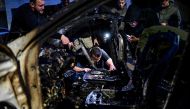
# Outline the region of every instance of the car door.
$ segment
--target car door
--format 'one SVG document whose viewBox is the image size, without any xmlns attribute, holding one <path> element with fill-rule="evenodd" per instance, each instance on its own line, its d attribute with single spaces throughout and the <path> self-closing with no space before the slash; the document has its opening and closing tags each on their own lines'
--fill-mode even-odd
<svg viewBox="0 0 190 109">
<path fill-rule="evenodd" d="M 39 70 L 38 59 L 40 46 L 46 41 L 46 39 L 52 35 L 52 31 L 56 31 L 61 28 L 60 27 L 67 23 L 71 23 L 70 21 L 79 15 L 83 14 L 83 13 L 92 8 L 100 4 L 107 2 L 108 0 L 103 1 L 101 0 L 92 1 L 86 0 L 81 0 L 64 10 L 62 10 L 54 15 L 50 21 L 44 25 L 41 26 L 36 28 L 29 33 L 7 44 L 7 46 L 2 45 L 0 46 L 0 50 L 2 55 L 0 65 L 1 63 L 0 72 L 0 90 L 1 88 L 0 95 L 0 101 L 2 108 L 35 109 L 41 109 L 44 107 L 43 105 L 41 87 L 39 74 L 40 74 Z"/>
</svg>

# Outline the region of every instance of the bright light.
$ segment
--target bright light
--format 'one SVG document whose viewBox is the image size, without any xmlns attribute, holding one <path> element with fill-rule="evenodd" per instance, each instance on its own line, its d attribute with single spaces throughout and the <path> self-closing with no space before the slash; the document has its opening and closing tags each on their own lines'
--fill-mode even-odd
<svg viewBox="0 0 190 109">
<path fill-rule="evenodd" d="M 105 41 L 109 39 L 111 35 L 109 34 L 111 33 L 104 33 L 104 39 Z"/>
</svg>

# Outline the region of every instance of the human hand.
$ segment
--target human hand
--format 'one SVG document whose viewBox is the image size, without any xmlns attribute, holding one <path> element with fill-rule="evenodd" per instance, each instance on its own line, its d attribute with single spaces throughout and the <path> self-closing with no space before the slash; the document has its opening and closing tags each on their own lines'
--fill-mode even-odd
<svg viewBox="0 0 190 109">
<path fill-rule="evenodd" d="M 127 35 L 127 38 L 129 42 L 135 42 L 139 41 L 139 38 L 138 38 L 133 35 Z"/>
<path fill-rule="evenodd" d="M 163 26 L 166 26 L 168 24 L 165 22 L 159 23 Z"/>
<path fill-rule="evenodd" d="M 99 47 L 99 43 L 96 37 L 93 41 L 93 45 L 98 45 Z"/>
<path fill-rule="evenodd" d="M 73 42 L 72 42 L 68 43 L 69 50 L 70 49 L 74 47 L 74 46 Z"/>
<path fill-rule="evenodd" d="M 71 42 L 67 36 L 63 35 L 61 35 L 61 40 L 63 45 L 68 45 L 70 42 L 71 44 Z"/>
<path fill-rule="evenodd" d="M 116 69 L 117 68 L 113 65 L 110 65 L 109 70 L 110 71 L 115 71 Z"/>
<path fill-rule="evenodd" d="M 89 68 L 83 68 L 83 71 L 88 72 L 92 70 Z"/>
</svg>

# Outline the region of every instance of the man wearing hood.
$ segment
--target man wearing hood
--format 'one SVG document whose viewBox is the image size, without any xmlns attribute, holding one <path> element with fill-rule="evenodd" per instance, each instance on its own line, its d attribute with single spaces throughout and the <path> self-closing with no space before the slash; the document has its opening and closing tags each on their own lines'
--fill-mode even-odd
<svg viewBox="0 0 190 109">
<path fill-rule="evenodd" d="M 177 6 L 175 5 L 173 0 L 161 0 L 161 4 L 160 2 L 161 8 L 157 14 L 158 17 L 161 25 L 168 25 L 176 27 L 180 27 L 181 23 L 181 17 L 180 12 Z"/>
<path fill-rule="evenodd" d="M 131 4 L 133 5 L 130 5 L 126 13 L 124 20 L 125 24 L 125 28 L 124 29 L 127 37 L 127 41 L 129 41 L 128 45 L 131 52 L 133 58 L 135 59 L 136 57 L 136 46 L 139 40 L 140 36 L 140 35 L 142 32 L 144 28 L 142 22 L 140 22 L 140 17 L 142 10 L 142 9 L 135 4 Z"/>
</svg>

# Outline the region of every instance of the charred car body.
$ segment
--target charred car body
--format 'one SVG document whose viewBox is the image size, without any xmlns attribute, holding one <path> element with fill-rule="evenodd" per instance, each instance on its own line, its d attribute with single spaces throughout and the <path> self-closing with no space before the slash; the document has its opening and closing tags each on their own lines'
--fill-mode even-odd
<svg viewBox="0 0 190 109">
<path fill-rule="evenodd" d="M 8 44 L 9 47 L 1 46 L 1 58 L 0 88 L 2 92 L 0 92 L 0 106 L 3 108 L 17 108 L 36 109 L 47 108 L 47 109 L 64 107 L 68 101 L 66 101 L 67 97 L 75 108 L 87 109 L 108 108 L 112 109 L 114 108 L 127 109 L 146 108 L 150 105 L 155 105 L 161 108 L 166 108 L 171 94 L 174 87 L 176 73 L 177 67 L 182 58 L 184 48 L 179 51 L 179 45 L 183 41 L 187 41 L 187 32 L 173 27 L 168 27 L 156 26 L 145 29 L 142 35 L 144 36 L 139 44 L 142 53 L 136 66 L 132 76 L 133 83 L 128 86 L 131 81 L 130 71 L 131 71 L 127 63 L 129 59 L 127 51 L 126 37 L 118 31 L 119 17 L 113 14 L 107 13 L 94 13 L 94 9 L 108 1 L 97 0 L 95 1 L 83 0 L 69 7 L 69 8 L 56 13 L 48 23 L 35 29 L 24 36 Z M 72 88 L 67 92 L 65 85 L 64 72 L 67 66 L 75 62 L 67 63 L 67 59 L 70 55 L 70 52 L 67 47 L 63 46 L 60 40 L 60 34 L 64 34 L 67 36 L 76 44 L 76 48 L 72 52 L 76 58 L 80 54 L 84 54 L 91 65 L 90 60 L 88 57 L 88 49 L 96 45 L 93 43 L 93 39 L 97 39 L 99 46 L 105 50 L 112 58 L 117 70 L 114 74 L 110 74 L 107 70 L 103 70 L 95 69 L 88 73 L 84 74 L 83 78 L 79 78 L 72 84 Z M 159 45 L 160 41 L 163 41 L 163 46 Z M 61 31 L 63 33 L 56 34 Z M 172 69 L 171 67 L 175 67 L 176 69 Z M 165 76 L 166 72 L 169 76 Z"/>
</svg>

